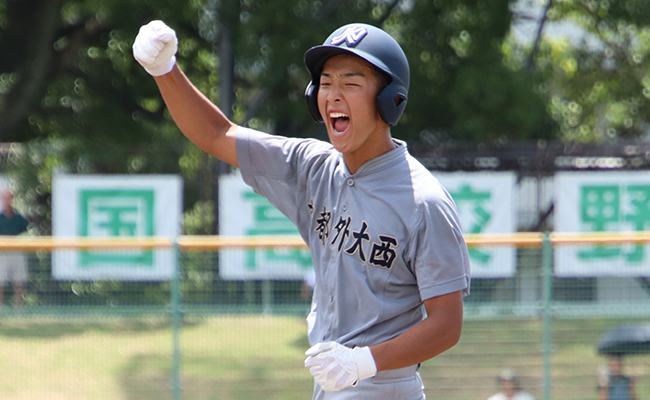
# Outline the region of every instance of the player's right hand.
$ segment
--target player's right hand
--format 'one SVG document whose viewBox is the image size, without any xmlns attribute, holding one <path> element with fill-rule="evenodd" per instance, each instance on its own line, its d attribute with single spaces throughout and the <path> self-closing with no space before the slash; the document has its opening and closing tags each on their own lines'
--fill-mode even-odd
<svg viewBox="0 0 650 400">
<path fill-rule="evenodd" d="M 173 68 L 176 62 L 175 55 L 177 51 L 178 43 L 175 31 L 159 20 L 154 20 L 140 28 L 139 32 L 135 39 L 133 46 L 133 51 L 134 57 L 144 68 L 147 72 L 153 76 L 160 76 L 169 73 Z"/>
</svg>

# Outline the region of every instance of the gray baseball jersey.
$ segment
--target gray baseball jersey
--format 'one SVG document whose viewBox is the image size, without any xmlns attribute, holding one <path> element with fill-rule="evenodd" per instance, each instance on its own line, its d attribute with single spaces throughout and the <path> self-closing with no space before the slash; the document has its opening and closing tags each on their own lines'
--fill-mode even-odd
<svg viewBox="0 0 650 400">
<path fill-rule="evenodd" d="M 367 162 L 354 174 L 349 173 L 341 155 L 329 143 L 312 139 L 299 139 L 274 136 L 240 127 L 237 134 L 237 155 L 243 179 L 257 193 L 265 197 L 295 224 L 311 251 L 317 282 L 314 292 L 316 311 L 315 323 L 309 334 L 310 343 L 336 341 L 349 347 L 375 345 L 397 336 L 422 320 L 425 314 L 423 300 L 457 291 L 469 292 L 470 273 L 468 255 L 454 202 L 432 174 L 408 153 L 405 143 L 395 140 L 397 148 Z"/>
</svg>

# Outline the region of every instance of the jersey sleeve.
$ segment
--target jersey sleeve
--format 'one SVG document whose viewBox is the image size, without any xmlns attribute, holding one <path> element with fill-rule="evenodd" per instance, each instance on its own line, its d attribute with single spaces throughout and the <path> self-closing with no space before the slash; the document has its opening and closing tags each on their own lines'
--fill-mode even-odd
<svg viewBox="0 0 650 400">
<path fill-rule="evenodd" d="M 296 211 L 304 194 L 306 182 L 310 169 L 323 160 L 331 153 L 331 144 L 313 139 L 306 139 L 290 138 L 271 135 L 251 129 L 240 127 L 237 132 L 237 157 L 243 180 L 257 193 L 265 197 L 281 212 L 297 225 L 297 218 Z"/>
<path fill-rule="evenodd" d="M 469 257 L 455 205 L 452 199 L 446 194 L 424 203 L 420 227 L 417 231 L 417 237 L 412 241 L 415 245 L 411 250 L 411 258 L 419 289 L 423 300 L 462 290 L 464 296 L 469 295 L 470 285 L 470 272 Z"/>
</svg>

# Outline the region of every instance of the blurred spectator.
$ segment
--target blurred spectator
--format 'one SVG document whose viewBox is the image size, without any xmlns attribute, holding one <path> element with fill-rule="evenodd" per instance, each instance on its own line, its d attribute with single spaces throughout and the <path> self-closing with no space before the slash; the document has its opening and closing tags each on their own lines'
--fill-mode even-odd
<svg viewBox="0 0 650 400">
<path fill-rule="evenodd" d="M 4 303 L 5 288 L 8 282 L 13 283 L 14 297 L 14 306 L 22 306 L 24 285 L 26 283 L 28 274 L 26 258 L 24 254 L 20 252 L 0 252 L 0 304 Z M 2 205 L 2 211 L 0 214 L 0 235 L 8 235 L 15 236 L 27 231 L 28 221 L 13 208 L 13 193 L 6 188 L 1 191 Z"/>
<path fill-rule="evenodd" d="M 624 374 L 624 364 L 622 355 L 611 355 L 608 360 L 607 369 L 604 374 L 600 374 L 598 383 L 599 389 L 599 400 L 637 400 L 633 378 Z"/>
<path fill-rule="evenodd" d="M 535 400 L 534 396 L 520 389 L 518 379 L 512 370 L 504 370 L 497 379 L 500 390 L 500 392 L 489 397 L 488 400 Z"/>
</svg>

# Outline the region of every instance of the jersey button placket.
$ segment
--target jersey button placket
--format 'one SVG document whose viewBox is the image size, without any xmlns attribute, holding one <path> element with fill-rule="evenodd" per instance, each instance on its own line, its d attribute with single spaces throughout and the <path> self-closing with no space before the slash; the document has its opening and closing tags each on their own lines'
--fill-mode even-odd
<svg viewBox="0 0 650 400">
<path fill-rule="evenodd" d="M 353 178 L 348 178 L 346 181 L 347 186 L 349 187 L 353 187 L 355 183 Z M 341 206 L 342 211 L 347 211 L 348 207 L 347 203 L 342 203 Z"/>
</svg>

